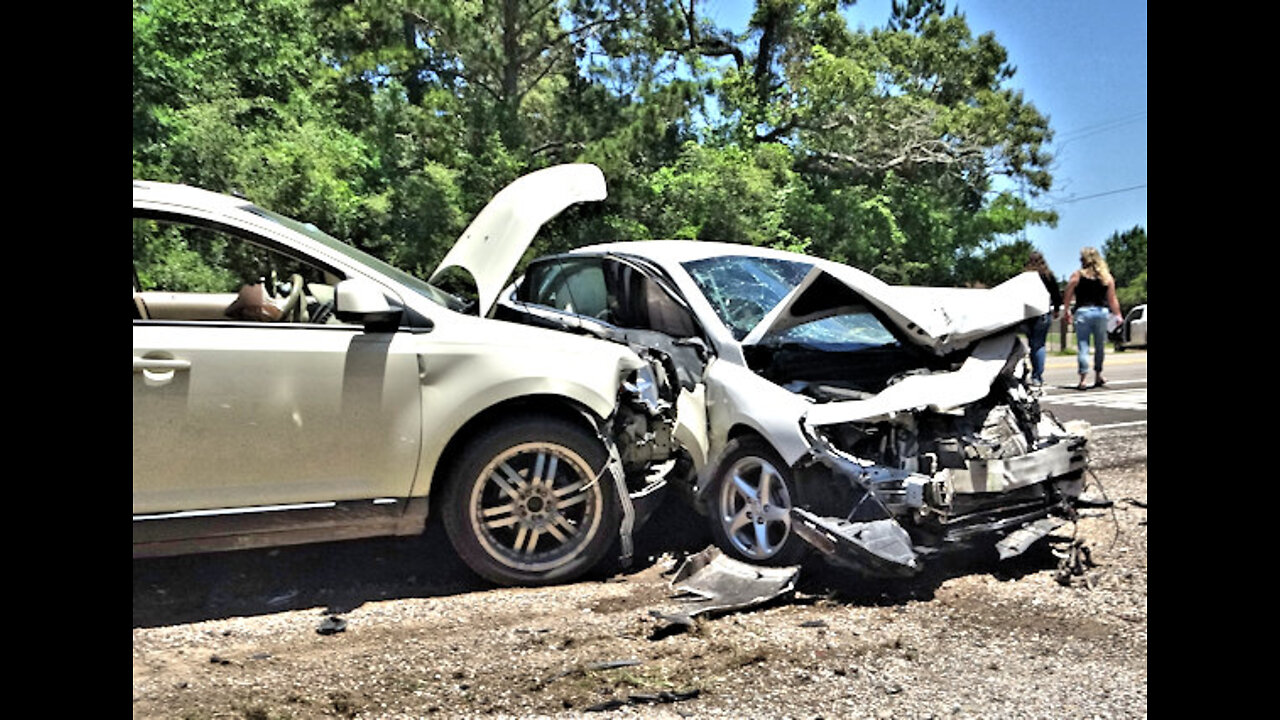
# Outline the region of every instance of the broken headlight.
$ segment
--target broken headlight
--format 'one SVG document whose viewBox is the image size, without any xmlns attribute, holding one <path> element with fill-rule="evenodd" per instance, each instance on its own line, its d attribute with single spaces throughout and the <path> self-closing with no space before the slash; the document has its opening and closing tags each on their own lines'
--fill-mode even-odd
<svg viewBox="0 0 1280 720">
<path fill-rule="evenodd" d="M 659 382 L 651 365 L 647 363 L 632 372 L 629 377 L 623 384 L 623 389 L 630 395 L 631 399 L 647 410 L 650 415 L 658 415 L 666 409 L 667 403 L 662 399 Z"/>
</svg>

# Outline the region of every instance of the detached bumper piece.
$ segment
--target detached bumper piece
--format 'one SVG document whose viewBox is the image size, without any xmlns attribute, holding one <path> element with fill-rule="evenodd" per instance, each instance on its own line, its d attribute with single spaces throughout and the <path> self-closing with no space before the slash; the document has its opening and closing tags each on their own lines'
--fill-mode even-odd
<svg viewBox="0 0 1280 720">
<path fill-rule="evenodd" d="M 679 625 L 692 626 L 694 615 L 708 613 L 723 613 L 756 607 L 794 590 L 800 571 L 800 566 L 774 567 L 759 566 L 738 561 L 726 555 L 718 548 L 711 546 L 685 559 L 670 581 L 670 585 L 682 600 L 676 606 L 663 611 L 653 610 L 650 615 Z"/>
<path fill-rule="evenodd" d="M 895 520 L 889 518 L 863 522 L 858 522 L 832 517 L 822 517 L 801 508 L 792 508 L 792 530 L 826 557 L 828 562 L 866 574 L 884 577 L 909 577 L 921 572 L 925 556 L 949 549 L 957 549 L 983 542 L 993 542 L 1001 561 L 1021 554 L 1038 541 L 1070 521 L 1048 507 L 1039 507 L 1032 512 L 998 519 L 989 518 L 958 528 L 950 528 L 938 545 L 916 546 L 907 530 Z"/>
<path fill-rule="evenodd" d="M 866 522 L 855 522 L 829 517 L 821 517 L 801 508 L 793 508 L 791 512 L 793 521 L 792 528 L 800 537 L 825 555 L 830 562 L 865 572 L 896 577 L 904 577 L 916 574 L 922 569 L 908 532 L 894 519 L 883 519 Z"/>
<path fill-rule="evenodd" d="M 1065 519 L 1057 517 L 1046 517 L 1031 523 L 1011 533 L 997 543 L 996 547 L 1001 561 L 1021 554 L 1037 541 L 1067 523 Z"/>
</svg>

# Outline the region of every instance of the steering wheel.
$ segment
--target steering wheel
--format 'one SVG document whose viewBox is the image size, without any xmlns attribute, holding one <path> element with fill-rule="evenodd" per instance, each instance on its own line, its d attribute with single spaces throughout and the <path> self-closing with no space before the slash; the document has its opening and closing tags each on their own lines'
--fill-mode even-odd
<svg viewBox="0 0 1280 720">
<path fill-rule="evenodd" d="M 281 307 L 281 314 L 278 322 L 284 322 L 291 323 L 302 322 L 304 306 L 301 301 L 304 281 L 300 274 L 293 274 L 289 280 L 291 288 Z"/>
</svg>

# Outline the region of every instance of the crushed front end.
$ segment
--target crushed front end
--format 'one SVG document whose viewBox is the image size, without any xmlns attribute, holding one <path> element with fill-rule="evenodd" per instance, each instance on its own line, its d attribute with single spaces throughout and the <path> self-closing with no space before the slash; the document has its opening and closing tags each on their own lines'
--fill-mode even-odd
<svg viewBox="0 0 1280 720">
<path fill-rule="evenodd" d="M 1012 557 L 1075 517 L 1074 506 L 1083 489 L 1087 458 L 1087 424 L 1065 426 L 1043 411 L 1025 381 L 1025 344 L 1018 340 L 983 398 L 952 409 L 927 407 L 895 411 L 860 420 L 819 425 L 801 423 L 812 450 L 792 468 L 805 498 L 792 511 L 792 529 L 831 561 L 873 574 L 902 576 L 919 572 L 926 556 L 948 550 L 986 545 L 997 550 L 1001 558 Z"/>
</svg>

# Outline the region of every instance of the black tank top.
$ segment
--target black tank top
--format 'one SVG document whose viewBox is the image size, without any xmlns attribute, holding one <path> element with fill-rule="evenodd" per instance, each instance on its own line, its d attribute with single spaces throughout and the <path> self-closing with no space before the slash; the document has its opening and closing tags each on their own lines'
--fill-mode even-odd
<svg viewBox="0 0 1280 720">
<path fill-rule="evenodd" d="M 1091 278 L 1081 275 L 1077 283 L 1076 296 L 1078 306 L 1091 306 L 1106 307 L 1106 286 L 1101 280 Z"/>
</svg>

